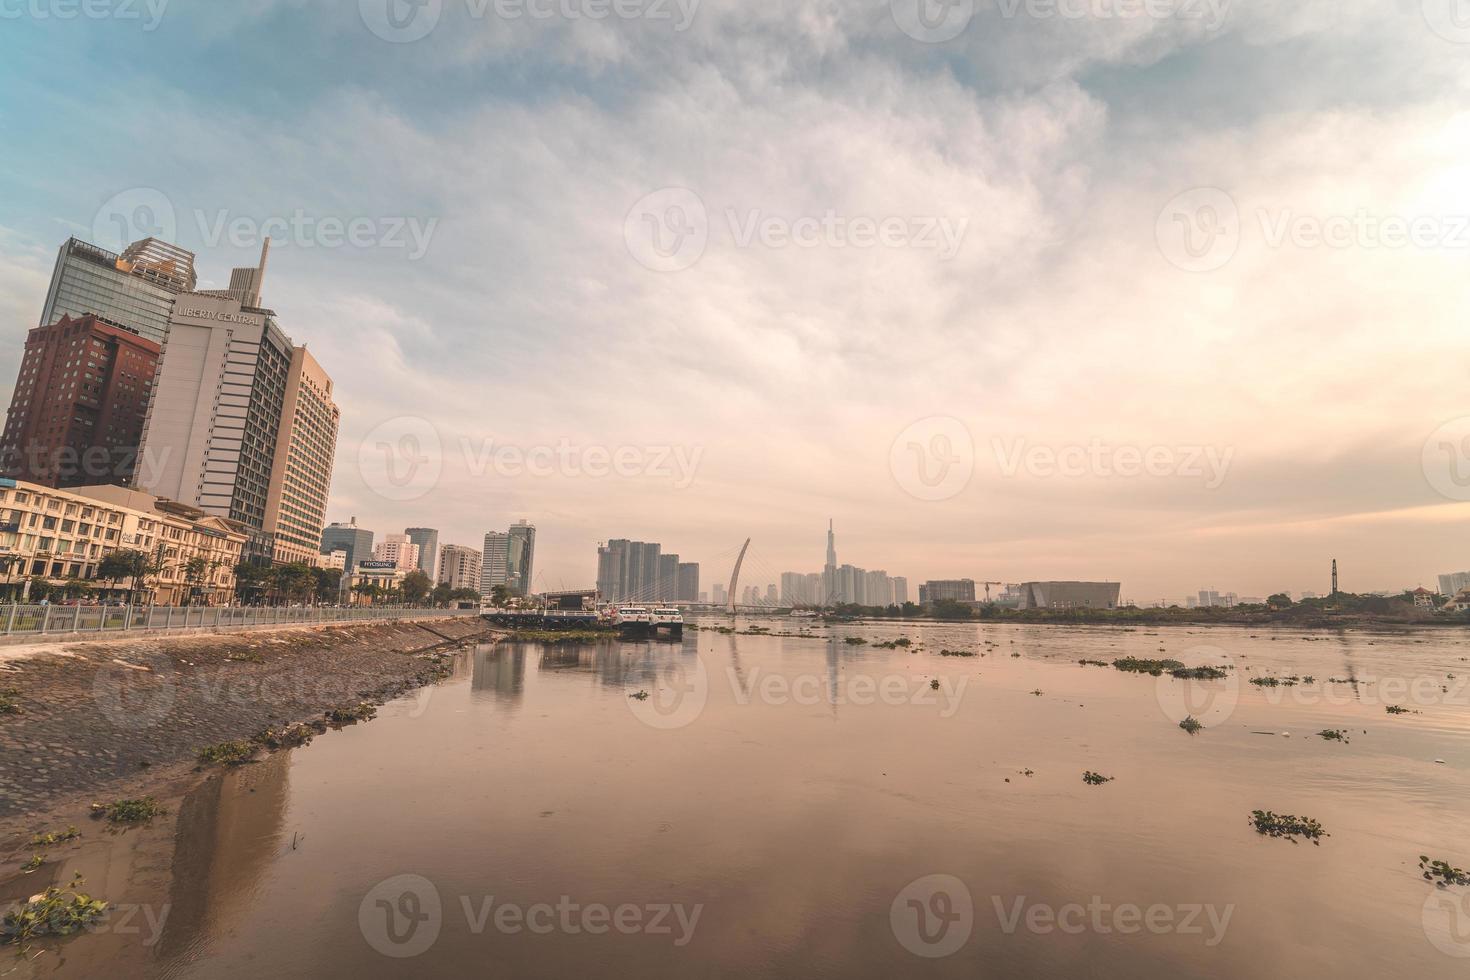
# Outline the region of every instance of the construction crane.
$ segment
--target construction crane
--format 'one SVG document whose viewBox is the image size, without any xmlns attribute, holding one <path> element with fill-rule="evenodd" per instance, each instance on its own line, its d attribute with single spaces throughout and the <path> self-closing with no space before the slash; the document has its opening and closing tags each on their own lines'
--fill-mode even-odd
<svg viewBox="0 0 1470 980">
<path fill-rule="evenodd" d="M 994 581 L 985 581 L 987 582 L 976 583 L 983 585 L 985 589 L 986 603 L 989 604 L 991 599 L 990 589 L 992 585 L 999 586 L 1004 585 L 1004 582 Z"/>
</svg>

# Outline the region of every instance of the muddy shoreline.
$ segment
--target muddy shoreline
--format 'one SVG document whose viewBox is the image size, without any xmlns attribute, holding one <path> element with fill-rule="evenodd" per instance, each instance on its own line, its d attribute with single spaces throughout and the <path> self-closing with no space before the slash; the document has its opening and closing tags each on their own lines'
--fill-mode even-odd
<svg viewBox="0 0 1470 980">
<path fill-rule="evenodd" d="M 168 806 L 212 774 L 196 760 L 200 749 L 232 740 L 251 739 L 265 729 L 315 721 L 331 710 L 391 700 L 440 679 L 444 651 L 495 636 L 479 619 L 341 625 L 167 638 L 140 637 L 105 641 L 50 644 L 0 662 L 0 692 L 11 692 L 15 710 L 0 714 L 0 854 L 4 859 L 27 850 L 32 833 L 75 826 L 87 831 L 90 803 L 152 795 Z M 0 880 L 10 877 L 11 868 L 0 869 Z"/>
</svg>

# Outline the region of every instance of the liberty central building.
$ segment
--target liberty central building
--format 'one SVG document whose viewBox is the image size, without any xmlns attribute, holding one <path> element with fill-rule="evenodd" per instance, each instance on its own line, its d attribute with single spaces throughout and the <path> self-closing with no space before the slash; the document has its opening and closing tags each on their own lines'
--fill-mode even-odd
<svg viewBox="0 0 1470 980">
<path fill-rule="evenodd" d="M 247 558 L 280 562 L 309 561 L 319 552 L 339 422 L 330 379 L 304 348 L 297 348 L 276 322 L 276 314 L 260 305 L 259 292 L 265 264 L 265 254 L 258 270 L 236 270 L 232 290 L 184 293 L 176 297 L 144 430 L 138 485 L 157 495 L 196 506 L 206 512 L 238 521 L 250 529 Z"/>
</svg>

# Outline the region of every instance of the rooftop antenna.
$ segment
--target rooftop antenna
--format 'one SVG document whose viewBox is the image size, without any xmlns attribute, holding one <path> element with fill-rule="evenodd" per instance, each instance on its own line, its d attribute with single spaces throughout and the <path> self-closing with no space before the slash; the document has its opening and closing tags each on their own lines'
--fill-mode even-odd
<svg viewBox="0 0 1470 980">
<path fill-rule="evenodd" d="M 255 274 L 252 278 L 252 289 L 248 304 L 252 308 L 260 308 L 263 283 L 268 261 L 271 239 L 268 235 L 264 240 L 258 266 Z"/>
</svg>

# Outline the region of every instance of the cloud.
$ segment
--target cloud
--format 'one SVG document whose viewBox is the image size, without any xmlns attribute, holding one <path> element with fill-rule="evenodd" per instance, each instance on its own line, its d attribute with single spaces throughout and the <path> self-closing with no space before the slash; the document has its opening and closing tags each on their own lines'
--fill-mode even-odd
<svg viewBox="0 0 1470 980">
<path fill-rule="evenodd" d="M 923 44 L 902 33 L 885 3 L 704 2 L 684 32 L 660 22 L 476 18 L 452 2 L 429 38 L 400 46 L 371 35 L 353 4 L 285 5 L 222 25 L 195 10 L 168 29 L 244 59 L 267 41 L 295 67 L 225 99 L 214 66 L 184 45 L 169 74 L 134 56 L 114 88 L 49 97 L 56 118 L 21 124 L 54 140 L 63 168 L 0 177 L 85 228 L 97 203 L 126 186 L 165 187 L 204 276 L 217 282 L 259 246 L 207 239 L 220 214 L 258 229 L 270 218 L 403 220 L 433 231 L 419 260 L 388 246 L 332 247 L 286 235 L 273 252 L 266 299 L 334 376 L 345 415 L 331 509 L 383 530 L 436 524 L 443 540 L 468 544 L 522 516 L 541 523 L 541 568 L 556 583 L 590 582 L 595 541 L 619 535 L 660 539 L 689 558 L 718 555 L 751 534 L 769 565 L 811 571 L 821 562 L 823 519 L 838 518 L 845 558 L 911 577 L 1118 577 L 1139 598 L 1214 584 L 1248 594 L 1303 587 L 1327 550 L 1350 544 L 1386 587 L 1420 579 L 1455 557 L 1427 535 L 1406 555 L 1393 520 L 1351 520 L 1443 503 L 1419 469 L 1422 443 L 1443 420 L 1463 414 L 1465 247 L 1311 246 L 1274 234 L 1351 217 L 1454 220 L 1468 214 L 1463 66 L 1415 12 L 1235 3 L 1214 29 L 1195 19 L 1036 16 L 981 2 L 968 29 L 948 44 Z M 1092 445 L 1230 450 L 1230 477 L 1215 491 L 1182 479 L 1003 478 L 986 455 L 996 437 L 1059 450 Z M 930 415 L 961 418 L 983 456 L 966 491 L 938 504 L 909 497 L 888 466 L 898 432 Z M 474 456 L 484 446 L 699 452 L 697 477 L 685 488 L 664 477 L 505 476 Z M 378 498 L 356 467 L 361 441 L 385 421 L 426 418 L 444 440 L 443 481 L 429 497 L 407 504 Z M 1226 263 L 1190 272 L 1159 242 L 1165 205 L 1201 186 L 1223 190 L 1238 214 L 1239 239 Z M 645 268 L 635 204 L 669 187 L 692 195 L 708 238 L 695 262 L 675 272 Z M 20 319 L 41 304 L 57 227 L 33 219 L 0 242 L 0 301 Z M 896 245 L 854 241 L 863 222 L 896 222 Z M 1269 529 L 1290 525 L 1301 554 L 1271 554 Z M 955 233 L 953 255 L 920 243 L 925 228 Z M 113 148 L 104 163 L 79 156 L 87 131 Z M 130 96 L 145 81 L 157 91 L 145 104 Z"/>
</svg>

